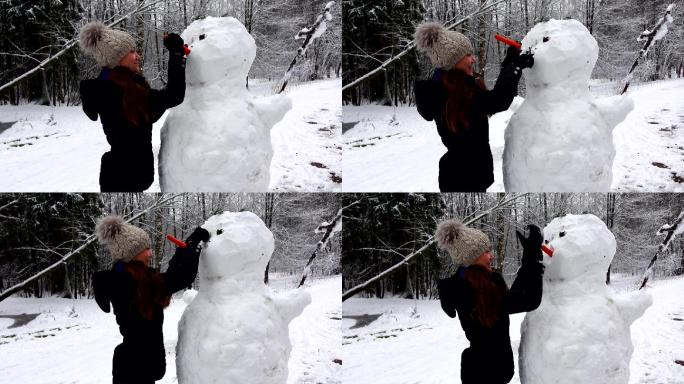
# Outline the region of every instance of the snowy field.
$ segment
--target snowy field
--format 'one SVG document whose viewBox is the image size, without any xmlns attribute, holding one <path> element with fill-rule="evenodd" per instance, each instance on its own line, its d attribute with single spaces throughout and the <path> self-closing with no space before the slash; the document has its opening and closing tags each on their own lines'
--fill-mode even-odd
<svg viewBox="0 0 684 384">
<path fill-rule="evenodd" d="M 439 384 L 460 382 L 460 355 L 468 344 L 457 318 L 451 319 L 444 314 L 438 300 L 374 299 L 359 298 L 346 300 L 343 306 L 343 321 L 342 325 L 344 362 L 343 381 L 347 383 L 400 384 Z M 654 303 L 631 327 L 634 350 L 630 367 L 630 384 L 682 384 L 684 375 L 684 303 L 680 297 L 684 289 L 684 276 L 676 279 L 654 281 L 648 290 L 653 295 Z M 518 374 L 518 348 L 520 341 L 520 326 L 525 314 L 518 314 L 511 316 L 510 333 L 516 369 L 516 373 L 511 383 L 521 383 Z M 633 279 L 626 279 L 614 274 L 613 279 L 617 290 L 632 289 Z"/>
<path fill-rule="evenodd" d="M 0 180 L 0 190 L 8 192 L 99 192 L 98 178 L 101 155 L 110 149 L 100 123 L 89 120 L 80 107 L 50 107 L 31 105 L 12 106 L 2 105 L 0 109 Z M 291 85 L 285 91 L 292 98 L 293 107 L 271 132 L 274 155 L 271 165 L 271 177 L 270 188 L 275 191 L 339 191 L 341 187 L 341 164 L 342 148 L 340 143 L 341 97 L 341 79 L 331 79 Z M 156 160 L 160 143 L 160 130 L 168 113 L 153 126 L 153 146 Z M 147 192 L 159 191 L 159 180 L 155 163 L 155 182 Z M 257 88 L 255 94 L 271 92 L 270 87 Z"/>
<path fill-rule="evenodd" d="M 58 384 L 63 383 L 111 383 L 111 361 L 114 347 L 122 341 L 113 315 L 102 312 L 94 300 L 42 299 L 10 298 L 0 303 L 0 383 Z M 293 346 L 289 362 L 288 384 L 340 383 L 341 367 L 335 360 L 341 360 L 341 333 L 340 329 L 341 307 L 341 276 L 312 280 L 307 289 L 312 297 L 312 302 L 301 315 L 290 323 L 290 336 Z M 186 305 L 179 297 L 165 310 L 164 333 L 167 368 L 166 376 L 157 383 L 176 383 L 175 348 L 177 337 L 177 324 Z M 270 286 L 276 291 L 290 289 L 294 284 L 293 278 L 274 276 Z M 16 320 L 8 317 L 21 314 Z M 14 326 L 16 321 L 23 325 Z"/>
<path fill-rule="evenodd" d="M 344 141 L 343 165 L 345 176 L 343 191 L 386 192 L 438 192 L 438 161 L 446 151 L 438 135 L 434 122 L 426 122 L 417 112 L 415 107 L 386 107 L 374 105 L 348 106 L 343 107 Z M 632 85 L 628 93 L 635 103 L 635 108 L 622 123 L 615 128 L 613 137 L 616 150 L 616 156 L 613 167 L 613 178 L 612 189 L 621 192 L 684 192 L 684 102 L 684 78 L 637 85 Z M 495 182 L 487 191 L 492 192 L 503 191 L 502 160 L 504 144 L 504 131 L 510 117 L 523 100 L 518 97 L 509 110 L 490 117 L 490 143 L 494 159 Z M 598 97 L 612 94 L 603 85 L 592 92 Z"/>
</svg>

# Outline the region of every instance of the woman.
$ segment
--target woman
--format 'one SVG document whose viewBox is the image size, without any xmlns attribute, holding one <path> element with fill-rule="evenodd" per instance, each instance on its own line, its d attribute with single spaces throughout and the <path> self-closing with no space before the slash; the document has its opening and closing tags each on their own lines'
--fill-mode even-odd
<svg viewBox="0 0 684 384">
<path fill-rule="evenodd" d="M 179 105 L 183 101 L 185 92 L 185 69 L 184 46 L 182 38 L 176 34 L 170 34 L 164 38 L 164 46 L 169 50 L 168 73 L 168 83 L 164 90 L 152 90 L 140 71 L 140 57 L 135 50 L 135 41 L 128 33 L 110 28 L 99 22 L 92 22 L 82 27 L 79 37 L 80 46 L 87 55 L 94 57 L 97 63 L 102 69 L 98 78 L 81 81 L 80 90 L 84 111 L 91 120 L 96 121 L 99 115 L 107 140 L 111 146 L 111 150 L 102 156 L 99 183 L 102 192 L 141 192 L 150 187 L 154 179 L 154 157 L 152 149 L 152 125 L 162 116 L 166 109 Z"/>
<path fill-rule="evenodd" d="M 200 241 L 209 241 L 209 234 L 204 228 L 198 228 L 188 237 L 185 248 L 178 248 L 173 256 L 165 273 L 160 273 L 149 267 L 149 260 L 152 255 L 150 248 L 150 238 L 144 230 L 125 223 L 120 217 L 110 216 L 101 220 L 97 225 L 96 230 L 99 241 L 107 247 L 114 262 L 111 270 L 96 272 L 93 277 L 93 287 L 96 301 L 102 310 L 109 313 L 111 304 L 124 341 L 114 349 L 112 373 L 114 384 L 144 384 L 153 383 L 163 377 L 166 369 L 164 344 L 162 328 L 164 318 L 163 309 L 169 305 L 172 294 L 190 285 L 196 277 L 201 249 Z"/>
<path fill-rule="evenodd" d="M 508 289 L 502 275 L 491 270 L 490 264 L 492 260 L 491 247 L 487 235 L 478 230 L 466 227 L 460 222 L 451 220 L 440 223 L 435 236 L 439 247 L 448 251 L 453 260 L 460 265 L 453 277 L 439 280 L 438 289 L 443 310 L 452 318 L 457 314 L 470 346 L 463 351 L 461 359 L 461 377 L 462 383 L 494 384 L 507 383 L 512 379 L 514 372 L 513 354 L 509 334 L 509 314 L 532 311 L 541 304 L 543 270 L 541 248 L 543 238 L 538 227 L 533 225 L 529 225 L 529 234 L 526 239 L 520 232 L 517 233 L 523 247 L 522 265 L 512 286 Z"/>
<path fill-rule="evenodd" d="M 518 84 L 523 68 L 533 67 L 533 57 L 529 54 L 521 54 L 518 49 L 510 47 L 502 64 L 501 72 L 493 89 L 487 90 L 482 79 L 474 76 L 473 67 L 475 60 L 471 43 L 465 36 L 457 32 L 447 30 L 438 23 L 428 22 L 418 26 L 416 33 L 417 48 L 428 55 L 435 69 L 431 79 L 417 82 L 415 88 L 417 110 L 426 121 L 435 120 L 439 134 L 448 151 L 439 161 L 439 186 L 441 192 L 460 192 L 469 191 L 484 192 L 494 181 L 492 156 L 489 141 L 488 115 L 507 110 L 517 92 Z"/>
</svg>

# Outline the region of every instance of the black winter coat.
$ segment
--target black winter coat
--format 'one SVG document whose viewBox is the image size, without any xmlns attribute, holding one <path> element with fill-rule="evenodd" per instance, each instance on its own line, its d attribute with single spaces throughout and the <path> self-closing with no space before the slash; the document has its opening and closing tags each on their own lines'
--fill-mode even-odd
<svg viewBox="0 0 684 384">
<path fill-rule="evenodd" d="M 150 89 L 145 79 L 123 67 L 117 67 L 113 69 L 103 68 L 98 78 L 81 81 L 80 88 L 83 110 L 91 120 L 96 121 L 99 115 L 107 140 L 112 149 L 102 156 L 99 183 L 102 192 L 141 192 L 150 187 L 154 179 L 154 157 L 152 149 L 152 124 L 162 116 L 166 109 L 179 105 L 183 101 L 185 92 L 185 58 L 180 54 L 170 54 L 168 66 L 168 82 L 166 88 L 161 90 Z M 137 125 L 129 121 L 123 116 L 122 107 L 124 103 L 124 87 L 114 82 L 111 78 L 126 78 L 143 88 L 149 89 L 147 104 L 147 113 L 149 121 Z"/>
<path fill-rule="evenodd" d="M 162 327 L 164 316 L 162 305 L 155 304 L 152 319 L 148 320 L 142 317 L 137 308 L 133 303 L 137 295 L 137 286 L 132 276 L 124 270 L 124 262 L 116 262 L 111 270 L 96 272 L 93 277 L 93 287 L 96 301 L 103 311 L 110 312 L 110 301 L 124 341 L 114 349 L 112 372 L 115 383 L 137 384 L 151 383 L 164 377 L 166 366 Z M 191 285 L 197 274 L 200 250 L 197 244 L 188 244 L 186 248 L 178 248 L 169 263 L 167 271 L 161 274 L 165 291 L 169 295 Z M 148 273 L 155 273 L 154 268 L 148 268 Z"/>
<path fill-rule="evenodd" d="M 514 375 L 514 364 L 509 333 L 509 314 L 532 311 L 538 307 L 541 301 L 542 293 L 542 285 L 543 265 L 538 262 L 523 263 L 512 286 L 508 289 L 502 276 L 496 272 L 491 272 L 490 276 L 493 282 L 506 290 L 499 319 L 492 328 L 484 327 L 474 315 L 475 305 L 475 294 L 472 288 L 463 277 L 467 267 L 459 267 L 456 273 L 452 277 L 438 281 L 438 287 L 442 308 L 452 318 L 457 313 L 462 327 L 467 338 L 470 342 L 470 346 L 463 351 L 461 361 L 461 379 L 463 384 L 499 384 L 508 383 Z"/>
<path fill-rule="evenodd" d="M 436 121 L 437 129 L 443 143 L 447 148 L 447 153 L 442 156 L 439 165 L 439 184 L 441 192 L 484 192 L 494 182 L 492 153 L 489 144 L 489 136 L 488 115 L 507 110 L 517 93 L 517 87 L 522 72 L 511 63 L 506 63 L 502 68 L 493 90 L 483 90 L 477 86 L 475 77 L 466 75 L 466 84 L 474 89 L 473 109 L 467 115 L 469 129 L 454 133 L 449 130 L 444 116 L 444 112 L 448 96 L 442 82 L 443 70 L 437 69 L 430 80 L 417 81 L 415 87 L 416 105 L 419 113 L 426 121 Z"/>
</svg>

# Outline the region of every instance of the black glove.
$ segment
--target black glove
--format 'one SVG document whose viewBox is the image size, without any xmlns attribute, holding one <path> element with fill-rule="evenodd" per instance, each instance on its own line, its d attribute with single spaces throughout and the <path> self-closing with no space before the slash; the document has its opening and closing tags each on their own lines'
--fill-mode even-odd
<svg viewBox="0 0 684 384">
<path fill-rule="evenodd" d="M 178 34 L 174 33 L 169 34 L 164 36 L 163 43 L 166 49 L 171 53 L 177 53 L 184 54 L 184 42 L 182 38 Z"/>
<path fill-rule="evenodd" d="M 450 277 L 443 279 L 439 279 L 437 286 L 440 299 L 440 303 L 443 310 L 450 318 L 456 317 L 456 299 L 455 295 L 456 287 L 456 280 L 458 276 L 454 275 Z"/>
<path fill-rule="evenodd" d="M 203 242 L 209 241 L 210 237 L 210 236 L 209 232 L 205 229 L 200 227 L 197 227 L 190 236 L 186 239 L 186 243 L 190 244 L 191 243 L 198 243 L 201 241 L 205 241 Z"/>
<path fill-rule="evenodd" d="M 534 64 L 534 59 L 532 54 L 530 53 L 524 53 L 526 54 L 521 54 L 516 58 L 514 63 L 518 68 L 522 69 L 527 68 L 531 68 Z"/>
<path fill-rule="evenodd" d="M 543 240 L 543 236 L 539 227 L 535 225 L 528 225 L 529 234 L 526 238 L 520 231 L 516 231 L 519 240 L 523 248 L 522 264 L 527 264 L 531 262 L 540 262 L 542 259 L 542 252 L 541 247 Z"/>
<path fill-rule="evenodd" d="M 517 48 L 512 46 L 509 46 L 505 57 L 501 65 L 502 67 L 515 62 L 520 55 L 521 50 Z"/>
</svg>

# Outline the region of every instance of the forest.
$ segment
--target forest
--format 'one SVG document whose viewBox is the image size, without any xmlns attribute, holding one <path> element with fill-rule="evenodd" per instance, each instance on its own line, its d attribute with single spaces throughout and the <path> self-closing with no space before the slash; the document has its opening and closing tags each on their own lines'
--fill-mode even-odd
<svg viewBox="0 0 684 384">
<path fill-rule="evenodd" d="M 617 81 L 625 78 L 643 43 L 636 41 L 642 31 L 652 28 L 672 1 L 605 0 L 410 0 L 401 1 L 385 0 L 371 1 L 361 0 L 345 0 L 343 4 L 343 87 L 396 56 L 412 44 L 415 27 L 423 21 L 433 20 L 448 24 L 454 23 L 482 8 L 497 5 L 461 23 L 455 30 L 466 35 L 473 44 L 477 60 L 476 71 L 483 74 L 490 88 L 493 84 L 506 51 L 506 46 L 496 41 L 493 36 L 498 33 L 520 41 L 535 24 L 552 19 L 576 19 L 585 25 L 599 44 L 599 57 L 591 78 L 607 81 Z M 357 105 L 373 103 L 390 106 L 414 103 L 413 83 L 430 75 L 430 61 L 412 49 L 407 53 L 368 79 L 344 90 L 343 103 Z M 633 75 L 635 81 L 645 81 L 684 76 L 684 29 L 673 28 L 668 34 L 651 48 L 645 61 L 639 64 Z M 520 94 L 524 96 L 524 82 L 521 82 Z"/>
<path fill-rule="evenodd" d="M 361 289 L 358 294 L 378 298 L 396 296 L 407 298 L 428 299 L 437 297 L 436 285 L 438 279 L 452 275 L 456 268 L 447 253 L 438 249 L 431 241 L 438 223 L 449 218 L 457 218 L 463 221 L 474 220 L 470 226 L 482 230 L 489 236 L 495 261 L 494 269 L 501 272 L 510 285 L 520 265 L 522 249 L 514 234 L 516 230 L 525 231 L 527 224 L 535 224 L 542 228 L 554 218 L 568 214 L 591 213 L 603 220 L 616 237 L 617 251 L 610 267 L 606 272 L 606 282 L 610 283 L 611 274 L 617 273 L 641 276 L 664 238 L 655 234 L 661 226 L 673 222 L 684 208 L 684 202 L 678 194 L 617 194 L 613 193 L 573 194 L 494 194 L 474 193 L 446 194 L 344 194 L 342 205 L 348 207 L 344 212 L 344 227 L 342 243 L 343 299 L 350 290 L 384 273 L 381 277 Z M 667 251 L 658 257 L 654 270 L 654 278 L 684 274 L 684 240 L 675 238 Z M 394 265 L 394 270 L 386 273 Z"/>
<path fill-rule="evenodd" d="M 163 86 L 166 81 L 167 56 L 162 41 L 163 32 L 180 33 L 194 20 L 210 16 L 231 16 L 243 23 L 256 42 L 257 55 L 248 78 L 276 81 L 282 77 L 302 42 L 293 38 L 301 29 L 311 25 L 322 11 L 327 1 L 321 0 L 182 0 L 178 1 L 162 0 L 9 0 L 0 3 L 0 86 L 8 84 L 47 60 L 51 61 L 12 86 L 0 91 L 0 104 L 18 104 L 30 102 L 45 105 L 75 105 L 81 103 L 78 89 L 80 80 L 97 76 L 99 70 L 92 59 L 85 57 L 75 43 L 81 26 L 95 20 L 107 22 L 122 21 L 115 27 L 128 31 L 137 41 L 137 46 L 142 58 L 143 74 L 153 88 Z M 315 40 L 306 52 L 304 61 L 298 63 L 292 74 L 292 81 L 305 81 L 341 75 L 341 10 L 339 4 L 332 7 L 333 20 L 328 22 L 327 32 Z"/>
<path fill-rule="evenodd" d="M 88 297 L 92 294 L 91 276 L 94 272 L 111 267 L 111 257 L 93 236 L 97 219 L 114 213 L 126 219 L 137 216 L 131 223 L 145 229 L 151 237 L 153 256 L 149 265 L 165 270 L 176 246 L 165 239 L 168 234 L 182 240 L 212 215 L 226 211 L 250 211 L 258 215 L 271 230 L 275 238 L 275 250 L 265 272 L 265 282 L 270 272 L 300 276 L 324 234 L 315 231 L 321 223 L 332 221 L 340 208 L 339 196 L 332 194 L 271 193 L 231 194 L 222 193 L 216 194 L 104 194 L 0 194 L 0 292 L 5 292 L 11 287 L 37 275 L 52 265 L 57 264 L 53 269 L 30 281 L 23 289 L 22 294 L 31 297 L 43 297 L 54 295 L 71 298 Z M 317 254 L 311 265 L 311 276 L 340 274 L 340 236 L 333 233 L 330 239 Z"/>
</svg>

